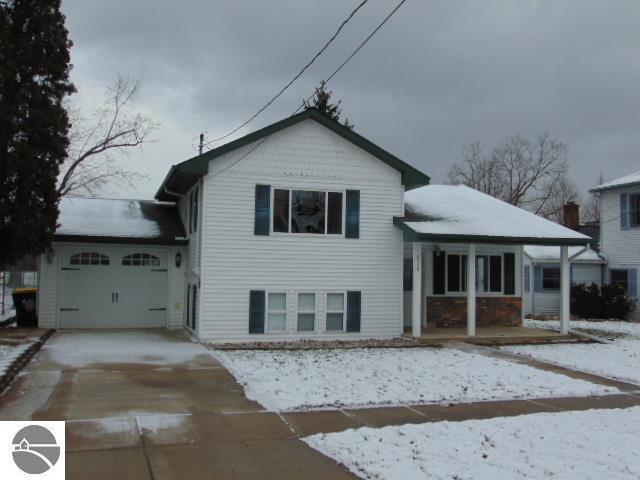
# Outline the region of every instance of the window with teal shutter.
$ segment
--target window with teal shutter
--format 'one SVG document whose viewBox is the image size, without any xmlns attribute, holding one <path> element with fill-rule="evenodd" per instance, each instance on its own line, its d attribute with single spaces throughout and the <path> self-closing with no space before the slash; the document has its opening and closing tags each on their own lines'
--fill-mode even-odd
<svg viewBox="0 0 640 480">
<path fill-rule="evenodd" d="M 524 287 L 526 293 L 530 292 L 530 266 L 525 264 L 524 269 Z"/>
<path fill-rule="evenodd" d="M 346 190 L 346 219 L 345 238 L 359 238 L 360 201 L 360 192 L 356 190 Z"/>
<path fill-rule="evenodd" d="M 361 324 L 361 291 L 347 291 L 347 332 L 360 332 Z"/>
<path fill-rule="evenodd" d="M 255 209 L 254 234 L 257 235 L 268 236 L 270 229 L 270 193 L 271 189 L 269 185 L 256 185 L 255 190 Z"/>
<path fill-rule="evenodd" d="M 543 274 L 542 267 L 538 265 L 534 267 L 534 291 L 537 292 L 542 292 L 543 290 Z"/>
<path fill-rule="evenodd" d="M 622 230 L 629 230 L 629 214 L 628 195 L 625 193 L 620 194 L 620 225 Z"/>
</svg>

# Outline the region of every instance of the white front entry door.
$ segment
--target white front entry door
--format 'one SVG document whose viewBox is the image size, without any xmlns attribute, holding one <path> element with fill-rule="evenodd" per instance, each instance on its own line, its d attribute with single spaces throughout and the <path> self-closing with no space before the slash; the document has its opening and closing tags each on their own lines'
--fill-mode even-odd
<svg viewBox="0 0 640 480">
<path fill-rule="evenodd" d="M 167 290 L 168 274 L 166 250 L 141 247 L 107 247 L 80 245 L 76 247 L 65 247 L 60 249 L 60 261 L 59 328 L 126 328 L 165 327 L 167 322 Z"/>
</svg>

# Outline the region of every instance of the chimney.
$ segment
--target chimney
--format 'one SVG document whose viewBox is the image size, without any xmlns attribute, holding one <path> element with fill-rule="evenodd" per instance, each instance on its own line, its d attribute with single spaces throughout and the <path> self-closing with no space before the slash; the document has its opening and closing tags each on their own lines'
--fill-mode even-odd
<svg viewBox="0 0 640 480">
<path fill-rule="evenodd" d="M 572 201 L 568 201 L 563 207 L 562 224 L 566 227 L 575 230 L 579 230 L 579 205 Z"/>
</svg>

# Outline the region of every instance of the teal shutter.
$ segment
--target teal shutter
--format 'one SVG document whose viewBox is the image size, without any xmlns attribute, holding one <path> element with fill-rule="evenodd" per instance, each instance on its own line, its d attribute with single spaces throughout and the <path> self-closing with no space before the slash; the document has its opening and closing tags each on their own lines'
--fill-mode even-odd
<svg viewBox="0 0 640 480">
<path fill-rule="evenodd" d="M 637 272 L 637 269 L 628 269 L 628 290 L 629 296 L 636 297 L 638 296 Z"/>
<path fill-rule="evenodd" d="M 524 269 L 524 287 L 526 293 L 530 292 L 530 266 L 525 264 Z"/>
<path fill-rule="evenodd" d="M 620 194 L 620 225 L 622 230 L 629 230 L 629 214 L 628 195 L 625 193 Z"/>
<path fill-rule="evenodd" d="M 504 291 L 505 295 L 515 295 L 515 253 L 508 252 L 504 254 Z"/>
<path fill-rule="evenodd" d="M 360 201 L 360 192 L 357 190 L 346 190 L 346 219 L 345 238 L 359 238 Z"/>
<path fill-rule="evenodd" d="M 437 252 L 433 251 L 433 294 L 436 295 L 440 294 L 441 295 L 445 294 L 445 279 L 446 259 L 446 255 L 444 251 Z"/>
<path fill-rule="evenodd" d="M 543 290 L 543 276 L 542 267 L 538 265 L 534 267 L 534 291 L 537 292 L 542 292 Z"/>
<path fill-rule="evenodd" d="M 265 325 L 265 314 L 266 300 L 265 291 L 252 290 L 250 293 L 249 316 L 249 333 L 264 333 Z"/>
<path fill-rule="evenodd" d="M 347 291 L 347 321 L 346 332 L 360 332 L 361 316 L 361 291 Z"/>
<path fill-rule="evenodd" d="M 256 185 L 255 192 L 255 209 L 254 234 L 257 235 L 268 236 L 270 229 L 270 193 L 271 187 L 268 185 Z"/>
</svg>

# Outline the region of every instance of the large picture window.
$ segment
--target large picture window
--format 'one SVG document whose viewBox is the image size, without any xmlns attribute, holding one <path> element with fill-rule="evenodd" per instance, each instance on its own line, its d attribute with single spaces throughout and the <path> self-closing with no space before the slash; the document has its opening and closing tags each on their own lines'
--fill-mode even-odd
<svg viewBox="0 0 640 480">
<path fill-rule="evenodd" d="M 481 255 L 476 257 L 476 290 L 479 293 L 496 292 L 502 292 L 502 256 L 498 255 Z M 453 254 L 447 254 L 447 281 L 446 283 L 448 292 L 467 292 L 467 267 L 468 259 L 467 255 Z"/>
<path fill-rule="evenodd" d="M 343 192 L 335 192 L 300 190 L 274 189 L 273 214 L 273 231 L 284 233 L 331 234 L 342 234 L 343 228 Z"/>
</svg>

